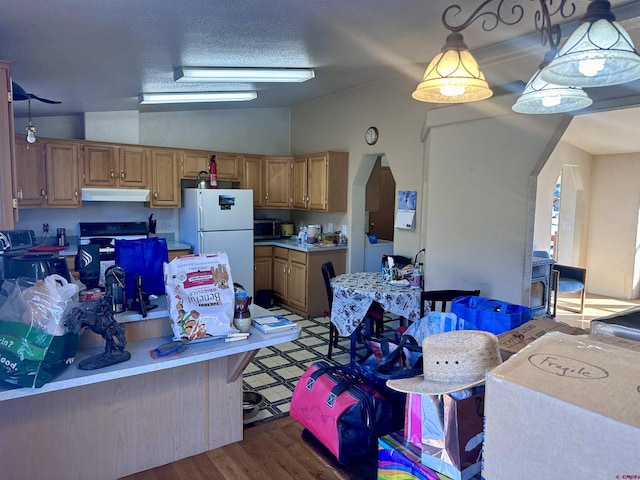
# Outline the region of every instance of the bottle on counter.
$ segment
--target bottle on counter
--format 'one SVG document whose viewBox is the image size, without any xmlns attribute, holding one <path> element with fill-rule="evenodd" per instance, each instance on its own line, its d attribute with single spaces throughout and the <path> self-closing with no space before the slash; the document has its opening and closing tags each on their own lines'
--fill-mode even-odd
<svg viewBox="0 0 640 480">
<path fill-rule="evenodd" d="M 217 189 L 217 174 L 216 155 L 211 155 L 209 167 L 210 181 L 210 188 L 213 189 Z"/>
</svg>

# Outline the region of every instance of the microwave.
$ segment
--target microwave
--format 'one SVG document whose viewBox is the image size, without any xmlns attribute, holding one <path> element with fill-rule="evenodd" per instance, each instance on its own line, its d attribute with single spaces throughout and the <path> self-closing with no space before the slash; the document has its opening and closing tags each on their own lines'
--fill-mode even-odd
<svg viewBox="0 0 640 480">
<path fill-rule="evenodd" d="M 281 236 L 281 224 L 280 220 L 276 219 L 254 219 L 254 240 L 279 239 Z"/>
</svg>

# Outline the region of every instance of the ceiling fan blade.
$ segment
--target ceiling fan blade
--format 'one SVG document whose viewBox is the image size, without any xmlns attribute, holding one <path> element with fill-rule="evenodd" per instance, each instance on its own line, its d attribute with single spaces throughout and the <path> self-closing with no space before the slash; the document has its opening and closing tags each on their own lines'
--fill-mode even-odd
<svg viewBox="0 0 640 480">
<path fill-rule="evenodd" d="M 25 90 L 15 82 L 12 81 L 13 98 L 15 101 L 19 101 L 26 100 L 29 98 Z"/>
<path fill-rule="evenodd" d="M 45 103 L 52 104 L 59 104 L 62 102 L 60 101 L 55 101 L 39 97 L 33 94 L 28 94 L 29 97 L 40 101 Z"/>
<path fill-rule="evenodd" d="M 19 101 L 31 99 L 39 100 L 39 101 L 50 104 L 60 104 L 60 101 L 55 101 L 39 97 L 35 95 L 30 93 L 26 93 L 26 91 L 19 85 L 16 82 L 12 81 L 13 97 L 14 101 Z"/>
</svg>

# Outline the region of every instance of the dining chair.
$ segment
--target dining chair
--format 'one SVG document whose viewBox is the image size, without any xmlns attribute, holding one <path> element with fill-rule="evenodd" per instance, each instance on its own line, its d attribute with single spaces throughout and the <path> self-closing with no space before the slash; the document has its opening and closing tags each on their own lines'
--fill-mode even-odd
<svg viewBox="0 0 640 480">
<path fill-rule="evenodd" d="M 375 331 L 377 336 L 381 335 L 383 328 L 383 308 L 375 301 L 368 310 L 363 321 L 368 334 L 371 333 L 372 322 L 375 326 Z M 333 294 L 330 281 L 336 276 L 333 262 L 329 261 L 324 263 L 321 267 L 327 295 L 328 299 L 329 314 L 331 314 L 333 299 Z M 329 334 L 329 344 L 327 357 L 331 359 L 333 347 L 338 345 L 338 334 L 337 327 L 330 321 Z"/>
<path fill-rule="evenodd" d="M 420 318 L 424 317 L 425 313 L 425 304 L 429 302 L 430 311 L 436 311 L 445 312 L 447 308 L 447 304 L 456 298 L 464 296 L 480 296 L 480 290 L 432 290 L 430 291 L 425 291 L 421 292 L 420 309 Z M 439 303 L 440 309 L 435 310 Z"/>
<path fill-rule="evenodd" d="M 559 308 L 576 313 L 582 314 L 584 310 L 585 299 L 586 295 L 586 269 L 584 268 L 554 263 L 553 267 L 554 275 L 553 288 L 553 316 L 555 319 L 558 306 L 558 297 L 560 293 L 580 294 L 580 307 L 577 309 L 561 304 Z M 545 251 L 533 251 L 533 257 L 550 258 L 549 252 Z"/>
</svg>

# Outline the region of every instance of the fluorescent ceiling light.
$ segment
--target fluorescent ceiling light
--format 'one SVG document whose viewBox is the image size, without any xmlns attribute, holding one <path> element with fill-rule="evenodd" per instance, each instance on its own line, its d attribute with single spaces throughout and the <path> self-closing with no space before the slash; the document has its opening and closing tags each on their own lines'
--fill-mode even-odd
<svg viewBox="0 0 640 480">
<path fill-rule="evenodd" d="M 143 93 L 139 95 L 139 103 L 144 104 L 188 103 L 213 102 L 238 101 L 246 101 L 255 99 L 258 94 L 254 91 L 244 91 L 240 92 L 196 92 L 174 93 Z"/>
<path fill-rule="evenodd" d="M 180 67 L 174 71 L 174 80 L 186 82 L 293 82 L 303 82 L 315 77 L 314 69 L 296 68 L 228 68 L 206 67 Z"/>
</svg>

